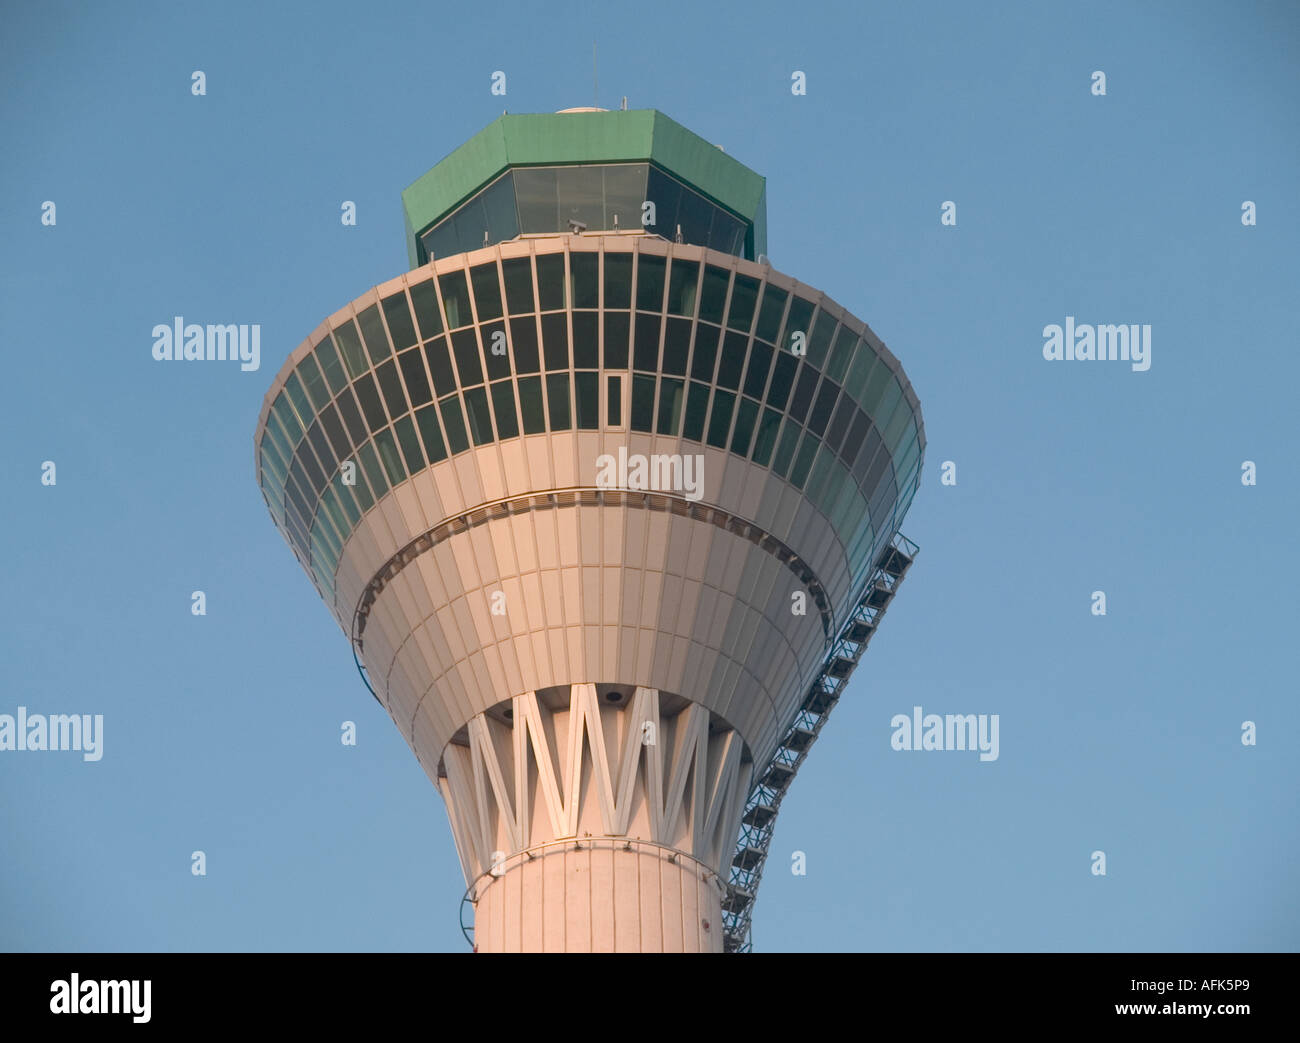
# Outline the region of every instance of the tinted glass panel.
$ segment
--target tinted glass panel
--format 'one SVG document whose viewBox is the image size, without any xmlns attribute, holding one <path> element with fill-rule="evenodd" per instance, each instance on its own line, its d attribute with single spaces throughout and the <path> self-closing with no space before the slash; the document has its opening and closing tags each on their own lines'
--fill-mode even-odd
<svg viewBox="0 0 1300 1043">
<path fill-rule="evenodd" d="M 699 271 L 699 262 L 683 261 L 675 258 L 671 271 L 667 307 L 667 313 L 689 317 L 694 315 Z"/>
<path fill-rule="evenodd" d="M 539 371 L 538 345 L 535 318 L 530 315 L 519 319 L 510 319 L 510 330 L 516 373 L 535 373 Z"/>
<path fill-rule="evenodd" d="M 442 324 L 433 281 L 425 281 L 410 287 L 411 299 L 419 325 L 421 338 L 426 340 L 442 332 Z"/>
<path fill-rule="evenodd" d="M 654 376 L 635 375 L 633 379 L 631 408 L 629 425 L 633 430 L 647 432 L 652 430 L 655 394 L 655 380 Z"/>
<path fill-rule="evenodd" d="M 683 318 L 669 318 L 666 323 L 663 351 L 662 366 L 663 372 L 681 376 L 685 376 L 688 357 L 692 327 L 691 321 Z"/>
<path fill-rule="evenodd" d="M 713 406 L 710 414 L 708 434 L 707 440 L 708 444 L 720 448 L 725 448 L 727 443 L 727 435 L 730 425 L 731 417 L 735 401 L 735 395 L 727 391 L 717 390 L 714 395 Z"/>
<path fill-rule="evenodd" d="M 536 258 L 538 286 L 541 308 L 544 311 L 566 307 L 566 289 L 565 260 L 563 254 L 541 255 Z"/>
<path fill-rule="evenodd" d="M 577 419 L 577 428 L 582 429 L 597 429 L 599 425 L 599 375 L 595 372 L 583 371 L 575 373 L 575 400 Z"/>
<path fill-rule="evenodd" d="M 399 351 L 414 345 L 417 339 L 405 293 L 398 293 L 384 299 L 382 303 L 384 314 L 394 346 Z"/>
<path fill-rule="evenodd" d="M 505 380 L 491 385 L 492 404 L 495 415 L 499 439 L 515 438 L 519 432 L 518 420 L 515 403 L 513 381 Z"/>
<path fill-rule="evenodd" d="M 377 433 L 374 439 L 375 447 L 383 464 L 386 475 L 391 484 L 396 485 L 405 479 L 406 475 L 399 453 L 393 433 L 391 428 Z"/>
<path fill-rule="evenodd" d="M 692 381 L 689 387 L 685 417 L 682 436 L 693 441 L 702 441 L 710 394 L 710 386 Z"/>
<path fill-rule="evenodd" d="M 469 424 L 470 432 L 475 445 L 481 445 L 493 440 L 493 431 L 486 390 L 480 386 L 466 391 L 464 395 Z"/>
<path fill-rule="evenodd" d="M 425 465 L 423 454 L 415 430 L 412 419 L 408 414 L 395 423 L 394 428 L 408 472 L 414 474 L 422 470 Z"/>
<path fill-rule="evenodd" d="M 446 458 L 447 453 L 438 424 L 435 408 L 431 405 L 416 411 L 414 415 L 422 437 L 424 448 L 430 463 L 434 463 Z"/>
<path fill-rule="evenodd" d="M 353 379 L 369 368 L 369 364 L 363 353 L 360 338 L 354 323 L 350 320 L 334 330 L 334 338 L 342 353 L 350 375 Z"/>
<path fill-rule="evenodd" d="M 695 339 L 691 367 L 692 378 L 708 382 L 712 382 L 716 359 L 720 328 L 702 323 L 696 326 Z"/>
<path fill-rule="evenodd" d="M 508 345 L 503 322 L 497 321 L 482 327 L 483 353 L 484 364 L 489 380 L 506 378 L 511 375 L 511 365 Z"/>
<path fill-rule="evenodd" d="M 593 309 L 599 307 L 598 257 L 597 253 L 573 252 L 570 256 L 571 282 L 574 308 L 585 309 Z"/>
<path fill-rule="evenodd" d="M 728 328 L 748 333 L 757 302 L 758 280 L 737 274 L 734 281 L 730 308 L 727 321 Z"/>
<path fill-rule="evenodd" d="M 443 309 L 449 330 L 470 325 L 473 321 L 469 298 L 468 289 L 464 272 L 458 270 L 447 273 L 439 278 L 439 285 L 442 296 Z"/>
<path fill-rule="evenodd" d="M 614 427 L 622 427 L 621 401 L 621 376 L 608 376 L 607 381 L 607 425 Z"/>
<path fill-rule="evenodd" d="M 598 340 L 598 315 L 594 312 L 575 312 L 572 317 L 573 330 L 572 347 L 575 368 L 596 368 L 598 364 L 599 345 Z"/>
<path fill-rule="evenodd" d="M 735 332 L 728 332 L 723 339 L 723 348 L 717 374 L 717 384 L 732 390 L 738 389 L 744 365 L 747 341 L 745 335 Z"/>
<path fill-rule="evenodd" d="M 768 283 L 764 290 L 759 316 L 755 331 L 755 337 L 775 345 L 779 331 L 780 321 L 788 294 L 783 290 Z"/>
<path fill-rule="evenodd" d="M 452 454 L 458 453 L 468 449 L 469 443 L 459 398 L 454 395 L 440 401 L 439 407 L 443 422 L 443 426 Z"/>
<path fill-rule="evenodd" d="M 812 303 L 796 296 L 791 302 L 780 347 L 789 352 L 792 348 L 792 338 L 794 333 L 798 332 L 804 334 L 805 348 L 813 311 Z"/>
<path fill-rule="evenodd" d="M 637 313 L 636 320 L 634 346 L 634 368 L 646 371 L 656 371 L 658 367 L 658 345 L 661 320 L 659 316 Z"/>
<path fill-rule="evenodd" d="M 477 266 L 471 269 L 470 274 L 477 313 L 478 321 L 482 322 L 502 317 L 503 312 L 500 286 L 495 263 Z"/>
<path fill-rule="evenodd" d="M 570 404 L 570 378 L 568 373 L 548 374 L 546 381 L 548 413 L 551 431 L 570 430 L 572 423 Z"/>
<path fill-rule="evenodd" d="M 684 394 L 684 381 L 665 378 L 660 381 L 658 412 L 656 426 L 657 433 L 676 436 L 680 424 Z"/>
<path fill-rule="evenodd" d="M 564 369 L 569 367 L 569 348 L 566 313 L 544 314 L 541 319 L 546 370 Z"/>
<path fill-rule="evenodd" d="M 652 255 L 642 254 L 637 267 L 637 309 L 648 311 L 662 311 L 666 262 L 666 258 Z"/>
<path fill-rule="evenodd" d="M 533 310 L 534 301 L 532 279 L 532 264 L 528 257 L 502 260 L 502 266 L 505 283 L 506 297 L 509 312 L 513 315 Z"/>
<path fill-rule="evenodd" d="M 731 452 L 736 453 L 742 456 L 747 456 L 758 412 L 758 404 L 752 400 L 742 397 L 737 413 L 736 422 L 731 442 Z"/>
<path fill-rule="evenodd" d="M 615 308 L 630 308 L 632 272 L 632 257 L 630 253 L 611 253 L 605 254 L 604 281 L 604 300 L 603 305 L 606 309 Z"/>
<path fill-rule="evenodd" d="M 358 446 L 364 443 L 369 437 L 367 426 L 361 415 L 353 394 L 345 389 L 336 400 L 336 404 L 349 434 L 353 444 Z"/>
<path fill-rule="evenodd" d="M 706 265 L 701 293 L 701 298 L 699 318 L 707 322 L 721 323 L 726 303 L 727 286 L 730 275 L 726 270 Z"/>
<path fill-rule="evenodd" d="M 770 409 L 764 409 L 753 448 L 752 460 L 760 466 L 766 466 L 770 460 L 780 427 L 782 417 L 780 413 Z"/>
<path fill-rule="evenodd" d="M 300 363 L 297 371 L 310 399 L 315 411 L 319 411 L 332 397 L 326 387 L 324 379 L 313 357 L 309 354 Z"/>
<path fill-rule="evenodd" d="M 839 393 L 839 389 L 832 381 L 824 380 L 818 389 L 807 426 L 816 434 L 822 436 L 829 422 L 836 399 Z"/>
<path fill-rule="evenodd" d="M 518 382 L 522 422 L 525 434 L 541 433 L 546 430 L 541 383 L 541 377 L 521 377 Z"/>
<path fill-rule="evenodd" d="M 483 377 L 480 361 L 478 341 L 473 328 L 451 334 L 456 366 L 461 386 L 467 387 L 483 383 Z"/>
<path fill-rule="evenodd" d="M 456 384 L 447 349 L 445 338 L 440 337 L 425 344 L 424 353 L 437 395 L 444 395 L 455 390 Z"/>
<path fill-rule="evenodd" d="M 607 312 L 604 317 L 604 366 L 608 369 L 626 369 L 628 364 L 629 314 L 624 312 Z"/>
<path fill-rule="evenodd" d="M 336 350 L 331 339 L 327 336 L 320 344 L 315 354 L 332 394 L 337 394 L 347 384 L 347 378 L 344 372 Z"/>
<path fill-rule="evenodd" d="M 757 340 L 751 345 L 748 367 L 746 372 L 744 390 L 745 394 L 761 401 L 763 395 L 774 349 Z"/>
<path fill-rule="evenodd" d="M 807 414 L 812 402 L 813 395 L 819 375 L 816 370 L 804 363 L 800 368 L 789 410 L 791 416 L 802 423 L 806 423 Z"/>
<path fill-rule="evenodd" d="M 408 405 L 396 369 L 395 363 L 391 359 L 376 370 L 376 376 L 391 416 L 396 417 L 400 416 L 408 410 Z"/>
<path fill-rule="evenodd" d="M 371 361 L 377 364 L 390 356 L 391 347 L 381 321 L 377 305 L 372 305 L 359 314 L 358 321 Z"/>
<path fill-rule="evenodd" d="M 353 387 L 371 430 L 376 430 L 387 425 L 388 421 L 379 398 L 379 394 L 371 374 L 365 374 L 354 383 Z"/>
</svg>

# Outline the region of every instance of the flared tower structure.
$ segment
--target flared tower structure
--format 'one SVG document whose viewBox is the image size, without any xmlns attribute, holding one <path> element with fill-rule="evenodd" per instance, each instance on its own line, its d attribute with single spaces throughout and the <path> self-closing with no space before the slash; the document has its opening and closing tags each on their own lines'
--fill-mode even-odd
<svg viewBox="0 0 1300 1043">
<path fill-rule="evenodd" d="M 359 669 L 443 797 L 474 910 L 473 940 L 478 951 L 731 951 L 748 948 L 749 918 L 778 806 L 916 553 L 898 530 L 916 489 L 926 439 L 918 401 L 897 360 L 866 325 L 824 294 L 772 268 L 766 257 L 765 180 L 656 110 L 502 116 L 404 191 L 410 269 L 333 313 L 289 357 L 266 396 L 254 440 L 259 482 L 273 518 L 352 645 Z"/>
</svg>

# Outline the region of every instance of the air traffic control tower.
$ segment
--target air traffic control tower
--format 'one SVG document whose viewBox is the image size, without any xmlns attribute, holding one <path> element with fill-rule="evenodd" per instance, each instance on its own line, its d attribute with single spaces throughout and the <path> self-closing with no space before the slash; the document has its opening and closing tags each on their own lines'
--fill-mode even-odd
<svg viewBox="0 0 1300 1043">
<path fill-rule="evenodd" d="M 866 324 L 820 292 L 768 264 L 764 178 L 657 111 L 579 110 L 500 117 L 403 192 L 410 268 L 329 316 L 289 357 L 265 398 L 256 433 L 257 477 L 274 520 L 351 643 L 363 676 L 442 795 L 467 884 L 461 919 L 478 951 L 745 951 L 752 908 L 779 804 L 916 554 L 898 529 L 916 490 L 926 440 L 918 401 L 898 361 Z"/>
</svg>

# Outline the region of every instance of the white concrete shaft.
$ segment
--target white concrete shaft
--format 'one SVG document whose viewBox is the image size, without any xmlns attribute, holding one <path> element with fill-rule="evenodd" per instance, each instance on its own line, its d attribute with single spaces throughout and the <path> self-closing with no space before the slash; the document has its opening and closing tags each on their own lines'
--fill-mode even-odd
<svg viewBox="0 0 1300 1043">
<path fill-rule="evenodd" d="M 665 848 L 612 838 L 583 838 L 521 854 L 500 865 L 500 877 L 485 876 L 478 886 L 474 936 L 477 952 L 722 952 L 723 937 L 718 878 L 711 870 L 688 856 Z"/>
</svg>

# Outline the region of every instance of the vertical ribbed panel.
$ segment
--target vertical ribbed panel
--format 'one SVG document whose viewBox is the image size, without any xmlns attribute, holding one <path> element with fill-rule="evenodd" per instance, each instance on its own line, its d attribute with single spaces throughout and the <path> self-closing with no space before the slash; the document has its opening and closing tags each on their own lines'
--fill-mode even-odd
<svg viewBox="0 0 1300 1043">
<path fill-rule="evenodd" d="M 500 877 L 484 879 L 479 886 L 474 935 L 478 952 L 721 952 L 723 940 L 719 885 L 715 874 L 691 858 L 659 848 L 639 845 L 627 850 L 620 839 L 589 838 L 578 851 L 570 843 L 537 851 L 532 859 L 511 860 Z"/>
</svg>

